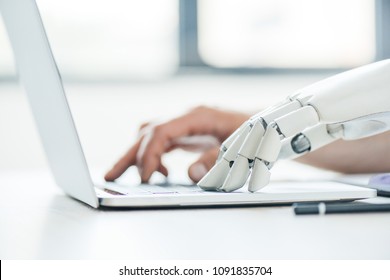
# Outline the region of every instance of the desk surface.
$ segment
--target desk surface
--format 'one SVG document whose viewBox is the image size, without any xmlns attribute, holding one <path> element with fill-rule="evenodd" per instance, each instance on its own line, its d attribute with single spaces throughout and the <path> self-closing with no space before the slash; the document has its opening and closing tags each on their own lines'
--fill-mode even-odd
<svg viewBox="0 0 390 280">
<path fill-rule="evenodd" d="M 0 259 L 44 259 L 48 258 L 61 259 L 390 259 L 390 213 L 329 215 L 325 216 L 294 216 L 291 207 L 268 207 L 197 209 L 139 210 L 95 210 L 64 195 L 54 183 L 49 173 L 45 171 L 2 171 L 0 178 Z"/>
</svg>

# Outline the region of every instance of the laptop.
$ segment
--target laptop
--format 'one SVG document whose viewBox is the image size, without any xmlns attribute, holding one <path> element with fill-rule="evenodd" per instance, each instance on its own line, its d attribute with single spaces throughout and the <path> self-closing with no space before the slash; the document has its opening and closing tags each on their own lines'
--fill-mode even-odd
<svg viewBox="0 0 390 280">
<path fill-rule="evenodd" d="M 248 193 L 245 188 L 232 193 L 206 192 L 195 186 L 190 186 L 170 184 L 162 185 L 150 185 L 122 186 L 111 183 L 99 185 L 93 183 L 66 98 L 60 75 L 53 56 L 35 0 L 0 0 L 0 9 L 10 40 L 14 53 L 20 80 L 26 91 L 50 167 L 56 182 L 66 194 L 93 207 L 128 207 L 132 208 L 153 207 L 208 206 L 235 205 L 290 204 L 295 202 L 353 200 L 377 196 L 375 190 L 333 182 L 273 182 L 262 190 L 255 193 Z"/>
</svg>

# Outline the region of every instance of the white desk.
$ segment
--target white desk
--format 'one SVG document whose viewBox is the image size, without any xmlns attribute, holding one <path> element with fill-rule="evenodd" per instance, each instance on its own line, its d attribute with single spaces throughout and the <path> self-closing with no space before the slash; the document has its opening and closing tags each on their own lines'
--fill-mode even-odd
<svg viewBox="0 0 390 280">
<path fill-rule="evenodd" d="M 52 258 L 60 259 L 232 259 L 390 259 L 390 213 L 329 215 L 325 216 L 295 216 L 290 207 L 266 207 L 198 209 L 136 210 L 95 210 L 64 195 L 55 185 L 47 172 L 39 171 L 4 171 L 0 178 L 0 259 Z"/>
<path fill-rule="evenodd" d="M 43 154 L 25 97 L 15 85 L 0 85 L 0 259 L 40 258 L 155 259 L 242 259 L 250 258 L 267 259 L 390 259 L 390 213 L 317 216 L 295 216 L 290 207 L 264 207 L 244 208 L 111 211 L 94 210 L 64 195 L 54 183 L 47 171 Z M 66 85 L 71 106 L 89 162 L 108 168 L 134 138 L 137 126 L 143 121 L 153 118 L 178 114 L 197 104 L 206 104 L 245 110 L 251 110 L 271 104 L 297 89 L 320 78 L 315 76 L 303 77 L 274 76 L 252 77 L 217 77 L 192 78 L 182 77 L 164 83 L 117 85 Z M 186 164 L 180 164 L 181 172 L 185 172 Z"/>
</svg>

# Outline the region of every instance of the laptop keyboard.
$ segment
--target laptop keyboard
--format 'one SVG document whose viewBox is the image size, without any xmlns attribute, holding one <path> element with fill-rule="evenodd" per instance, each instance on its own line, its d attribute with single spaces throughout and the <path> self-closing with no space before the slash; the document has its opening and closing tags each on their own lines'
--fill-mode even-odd
<svg viewBox="0 0 390 280">
<path fill-rule="evenodd" d="M 200 193 L 205 192 L 199 188 L 199 187 L 195 185 L 175 184 L 171 183 L 153 184 L 141 184 L 134 186 L 135 185 L 130 186 L 114 183 L 109 182 L 104 185 L 104 187 L 98 188 L 97 195 L 101 192 L 112 195 L 119 195 L 117 196 L 124 195 L 128 196 L 137 195 L 148 195 L 171 194 L 169 195 L 182 194 Z"/>
</svg>

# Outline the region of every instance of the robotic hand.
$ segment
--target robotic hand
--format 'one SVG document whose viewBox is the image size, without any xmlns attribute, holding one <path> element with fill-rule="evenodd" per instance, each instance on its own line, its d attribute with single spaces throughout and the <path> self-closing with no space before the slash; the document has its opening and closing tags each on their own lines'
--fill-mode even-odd
<svg viewBox="0 0 390 280">
<path fill-rule="evenodd" d="M 266 186 L 270 179 L 270 170 L 275 162 L 279 159 L 294 158 L 315 150 L 340 138 L 347 140 L 358 139 L 390 130 L 390 59 L 351 70 L 321 81 L 300 90 L 281 103 L 255 115 L 243 124 L 222 144 L 216 164 L 202 179 L 198 184 L 202 189 L 207 190 L 230 192 L 243 187 L 249 177 L 248 190 L 254 192 Z"/>
</svg>

